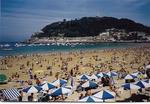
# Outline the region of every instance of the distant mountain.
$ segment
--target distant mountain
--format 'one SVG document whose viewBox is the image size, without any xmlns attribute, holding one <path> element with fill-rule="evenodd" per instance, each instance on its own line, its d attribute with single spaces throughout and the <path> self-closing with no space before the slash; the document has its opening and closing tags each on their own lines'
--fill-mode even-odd
<svg viewBox="0 0 150 104">
<path fill-rule="evenodd" d="M 144 24 L 137 23 L 132 20 L 124 18 L 119 19 L 112 17 L 84 17 L 80 19 L 78 19 L 67 21 L 64 19 L 63 21 L 55 22 L 46 26 L 41 30 L 43 32 L 39 32 L 32 35 L 32 37 L 50 37 L 55 36 L 74 37 L 94 36 L 98 35 L 103 32 L 107 29 L 115 28 L 118 29 L 124 29 L 127 33 L 130 32 L 136 31 L 143 32 L 147 33 L 149 36 L 150 32 L 150 27 L 148 26 L 142 25 Z"/>
</svg>

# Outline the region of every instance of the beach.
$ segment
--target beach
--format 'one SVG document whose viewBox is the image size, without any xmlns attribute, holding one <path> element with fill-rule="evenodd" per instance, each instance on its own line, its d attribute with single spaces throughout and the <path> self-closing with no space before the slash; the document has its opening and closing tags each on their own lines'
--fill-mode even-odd
<svg viewBox="0 0 150 104">
<path fill-rule="evenodd" d="M 112 49 L 89 50 L 83 51 L 78 51 L 60 52 L 46 53 L 32 54 L 24 55 L 10 56 L 4 57 L 0 59 L 0 72 L 8 76 L 9 83 L 0 85 L 0 89 L 18 88 L 26 86 L 28 86 L 28 81 L 30 78 L 29 74 L 29 70 L 32 70 L 32 75 L 37 77 L 40 82 L 46 81 L 51 82 L 57 79 L 63 79 L 67 80 L 68 76 L 72 73 L 72 76 L 75 82 L 74 82 L 77 87 L 78 83 L 78 76 L 84 74 L 88 74 L 88 75 L 99 72 L 105 72 L 114 71 L 118 73 L 120 72 L 131 73 L 138 71 L 142 71 L 144 70 L 144 66 L 149 64 L 150 60 L 150 44 L 146 43 L 141 44 L 143 43 L 139 44 L 139 46 L 126 48 Z M 75 92 L 67 98 L 66 101 L 77 101 L 79 97 L 80 93 Z M 121 93 L 121 97 L 117 97 L 116 99 L 118 100 L 122 100 L 130 96 L 128 91 L 123 91 L 125 92 Z M 121 84 L 125 83 L 124 79 L 118 78 L 117 76 L 116 81 L 116 86 L 120 86 Z M 94 92 L 101 89 L 109 89 L 109 87 L 103 87 L 96 89 L 92 90 L 92 92 Z M 32 84 L 37 84 L 37 80 L 32 79 Z M 23 83 L 18 82 L 23 80 Z"/>
</svg>

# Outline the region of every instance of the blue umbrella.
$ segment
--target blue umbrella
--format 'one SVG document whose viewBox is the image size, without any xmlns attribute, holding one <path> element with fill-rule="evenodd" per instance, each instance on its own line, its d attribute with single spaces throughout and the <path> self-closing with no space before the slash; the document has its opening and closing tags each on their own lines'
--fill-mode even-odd
<svg viewBox="0 0 150 104">
<path fill-rule="evenodd" d="M 79 100 L 79 102 L 103 102 L 103 100 L 95 97 L 93 96 L 88 96 L 86 97 L 82 98 L 84 99 Z"/>
<path fill-rule="evenodd" d="M 128 83 L 121 86 L 126 90 L 137 89 L 138 89 L 142 88 L 134 84 Z"/>
<path fill-rule="evenodd" d="M 146 80 L 143 81 L 150 84 L 150 79 L 146 79 Z"/>
<path fill-rule="evenodd" d="M 36 93 L 41 91 L 43 89 L 37 86 L 31 86 L 29 87 L 28 87 L 24 89 L 23 88 L 23 92 L 30 93 Z"/>
<path fill-rule="evenodd" d="M 51 93 L 50 96 L 57 96 L 67 94 L 71 92 L 71 89 L 65 88 L 66 87 L 62 87 L 58 88 Z"/>
<path fill-rule="evenodd" d="M 150 84 L 147 83 L 143 81 L 140 81 L 136 82 L 136 84 L 137 85 L 142 88 L 146 88 L 150 87 Z"/>
<path fill-rule="evenodd" d="M 134 79 L 138 77 L 131 74 L 127 74 L 129 75 L 125 75 L 127 76 L 123 79 Z"/>
<path fill-rule="evenodd" d="M 61 86 L 67 83 L 67 81 L 62 79 L 59 79 L 54 81 L 53 80 L 52 85 L 59 87 L 57 86 Z"/>
<path fill-rule="evenodd" d="M 103 90 L 99 92 L 98 92 L 92 96 L 105 100 L 106 99 L 110 99 L 115 98 L 116 94 L 115 93 L 108 90 Z"/>
<path fill-rule="evenodd" d="M 98 78 L 107 77 L 109 75 L 105 74 L 107 73 L 101 72 L 96 75 Z"/>
<path fill-rule="evenodd" d="M 110 77 L 113 77 L 119 75 L 115 72 L 109 72 L 106 74 Z"/>
<path fill-rule="evenodd" d="M 95 83 L 96 82 L 91 81 L 89 81 L 85 82 L 82 86 L 84 88 L 95 88 L 99 86 Z"/>
<path fill-rule="evenodd" d="M 90 80 L 90 76 L 84 74 L 82 75 L 81 75 L 79 79 L 82 80 Z"/>
<path fill-rule="evenodd" d="M 50 83 L 45 83 L 39 86 L 44 90 L 47 90 L 55 88 L 57 86 L 55 86 Z"/>
</svg>

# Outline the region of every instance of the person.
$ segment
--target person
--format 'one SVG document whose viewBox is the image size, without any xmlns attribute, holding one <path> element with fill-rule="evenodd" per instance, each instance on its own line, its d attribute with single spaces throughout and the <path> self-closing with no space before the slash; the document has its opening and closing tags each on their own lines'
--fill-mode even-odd
<svg viewBox="0 0 150 104">
<path fill-rule="evenodd" d="M 23 95 L 22 91 L 19 91 L 20 95 L 18 97 L 18 101 L 21 102 L 22 102 Z"/>
<path fill-rule="evenodd" d="M 33 96 L 34 94 L 32 92 L 30 96 L 28 96 L 28 101 L 31 102 L 33 101 Z"/>
<path fill-rule="evenodd" d="M 79 97 L 79 100 L 83 98 L 83 93 L 81 93 Z"/>
</svg>

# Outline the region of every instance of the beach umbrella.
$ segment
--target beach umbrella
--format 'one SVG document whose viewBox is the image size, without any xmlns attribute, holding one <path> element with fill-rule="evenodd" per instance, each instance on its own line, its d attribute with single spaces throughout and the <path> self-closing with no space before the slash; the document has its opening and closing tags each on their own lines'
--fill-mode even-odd
<svg viewBox="0 0 150 104">
<path fill-rule="evenodd" d="M 101 91 L 100 91 L 93 95 L 93 96 L 104 100 L 107 99 L 111 99 L 115 98 L 116 94 L 115 93 L 108 90 L 103 90 Z"/>
<path fill-rule="evenodd" d="M 122 86 L 124 89 L 125 90 L 138 89 L 142 88 L 134 84 L 128 83 L 125 84 L 122 85 Z"/>
<path fill-rule="evenodd" d="M 80 76 L 79 79 L 80 80 L 90 80 L 90 76 L 89 76 L 85 74 L 84 74 Z"/>
<path fill-rule="evenodd" d="M 101 78 L 106 76 L 108 75 L 102 72 L 98 73 L 97 76 Z"/>
<path fill-rule="evenodd" d="M 98 80 L 98 77 L 94 74 L 92 74 L 90 78 L 91 80 L 95 79 L 93 80 Z"/>
<path fill-rule="evenodd" d="M 65 88 L 66 87 L 62 87 L 58 88 L 51 93 L 50 96 L 57 96 L 67 94 L 71 92 L 71 89 Z"/>
<path fill-rule="evenodd" d="M 81 102 L 103 102 L 103 100 L 95 97 L 93 96 L 88 96 L 83 98 L 77 101 Z"/>
<path fill-rule="evenodd" d="M 95 83 L 96 82 L 91 81 L 89 81 L 85 82 L 82 86 L 84 88 L 95 88 L 99 86 Z"/>
<path fill-rule="evenodd" d="M 135 72 L 130 75 L 137 76 L 141 73 L 139 72 Z"/>
<path fill-rule="evenodd" d="M 134 84 L 142 88 L 146 88 L 150 87 L 150 84 L 143 81 L 138 81 Z"/>
<path fill-rule="evenodd" d="M 66 82 L 68 81 L 61 79 L 59 79 L 54 81 L 53 80 L 52 85 L 57 86 L 55 87 L 61 86 L 68 83 Z"/>
<path fill-rule="evenodd" d="M 47 90 L 55 88 L 57 86 L 55 86 L 50 83 L 45 83 L 39 86 L 44 90 Z"/>
<path fill-rule="evenodd" d="M 146 79 L 146 80 L 143 81 L 150 84 L 150 79 Z"/>
<path fill-rule="evenodd" d="M 110 72 L 112 71 L 108 72 L 107 74 L 109 77 L 113 77 L 119 75 L 115 72 Z"/>
<path fill-rule="evenodd" d="M 11 88 L 13 89 L 6 89 L 2 90 L 3 95 L 8 99 L 10 100 L 17 99 L 20 94 L 18 90 L 15 88 Z"/>
<path fill-rule="evenodd" d="M 7 80 L 7 76 L 4 74 L 0 73 L 0 82 L 6 82 Z"/>
<path fill-rule="evenodd" d="M 36 93 L 41 91 L 42 89 L 42 88 L 38 86 L 32 86 L 34 85 L 31 86 L 24 89 L 23 88 L 23 92 L 30 93 Z"/>
<path fill-rule="evenodd" d="M 131 79 L 138 78 L 136 76 L 129 74 L 127 75 L 126 75 L 124 79 Z"/>
</svg>

